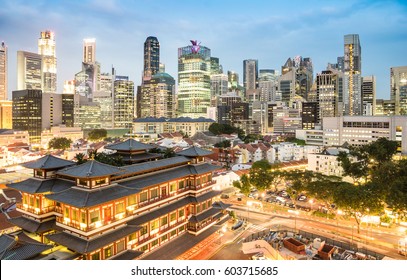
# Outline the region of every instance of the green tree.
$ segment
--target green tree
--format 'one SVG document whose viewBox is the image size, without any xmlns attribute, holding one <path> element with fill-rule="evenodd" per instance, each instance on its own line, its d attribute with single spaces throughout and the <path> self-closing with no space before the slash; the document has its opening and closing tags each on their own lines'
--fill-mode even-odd
<svg viewBox="0 0 407 280">
<path fill-rule="evenodd" d="M 261 161 L 256 161 L 252 166 L 250 170 L 250 183 L 254 186 L 260 191 L 261 191 L 265 190 L 269 188 L 273 182 L 273 178 L 270 171 L 271 167 L 270 163 L 266 160 L 259 160 Z"/>
<path fill-rule="evenodd" d="M 94 129 L 90 131 L 88 135 L 88 139 L 94 141 L 106 138 L 107 136 L 107 130 L 105 129 Z"/>
<path fill-rule="evenodd" d="M 176 156 L 176 154 L 172 148 L 166 148 L 163 152 L 163 157 L 166 158 L 170 158 Z"/>
<path fill-rule="evenodd" d="M 239 189 L 241 193 L 242 193 L 247 196 L 248 196 L 251 190 L 251 186 L 249 177 L 245 174 L 243 174 L 240 179 L 240 181 L 233 181 L 233 186 Z"/>
<path fill-rule="evenodd" d="M 334 193 L 334 201 L 337 206 L 355 219 L 357 226 L 358 233 L 360 233 L 360 223 L 362 218 L 367 215 L 375 214 L 379 214 L 383 211 L 384 205 L 382 199 L 374 194 L 374 191 L 370 188 L 369 184 L 357 187 L 352 184 L 348 183 L 347 184 L 343 184 L 339 187 L 338 187 Z"/>
<path fill-rule="evenodd" d="M 77 153 L 74 158 L 77 162 L 78 165 L 85 163 L 88 160 L 86 159 L 85 158 L 85 154 L 83 153 Z"/>
<path fill-rule="evenodd" d="M 51 139 L 48 144 L 49 148 L 52 149 L 62 149 L 64 150 L 69 148 L 72 143 L 72 140 L 64 137 L 57 137 L 52 139 Z"/>
<path fill-rule="evenodd" d="M 225 148 L 230 147 L 231 143 L 230 140 L 226 140 L 219 142 L 215 144 L 214 143 L 214 147 L 221 148 Z"/>
</svg>

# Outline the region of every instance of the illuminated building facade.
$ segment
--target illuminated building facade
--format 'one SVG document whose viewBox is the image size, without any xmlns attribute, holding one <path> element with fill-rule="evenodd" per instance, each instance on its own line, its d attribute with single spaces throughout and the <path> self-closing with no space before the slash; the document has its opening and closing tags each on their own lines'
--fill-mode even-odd
<svg viewBox="0 0 407 280">
<path fill-rule="evenodd" d="M 32 90 L 42 90 L 42 56 L 38 54 L 22 51 L 17 51 L 17 90 L 23 90 L 27 89 Z"/>
<path fill-rule="evenodd" d="M 127 128 L 130 130 L 132 127 L 134 115 L 134 83 L 129 80 L 127 76 L 116 76 L 114 81 L 113 104 L 113 116 L 114 128 Z"/>
<path fill-rule="evenodd" d="M 362 83 L 361 90 L 363 111 L 363 115 L 367 115 L 370 116 L 375 115 L 376 103 L 376 80 L 375 76 L 365 76 L 367 77 L 362 77 Z"/>
<path fill-rule="evenodd" d="M 8 74 L 7 67 L 8 61 L 7 46 L 3 41 L 0 46 L 0 100 L 7 100 L 8 98 L 7 76 Z"/>
<path fill-rule="evenodd" d="M 44 31 L 40 33 L 40 37 L 38 40 L 38 52 L 42 57 L 42 89 L 44 93 L 57 93 L 57 66 L 56 49 L 55 36 L 54 32 L 48 31 Z"/>
<path fill-rule="evenodd" d="M 178 116 L 183 117 L 189 117 L 193 118 L 206 117 L 207 113 L 207 109 L 210 105 L 211 94 L 210 91 L 210 76 L 211 64 L 210 62 L 211 52 L 209 48 L 200 45 L 195 41 L 191 41 L 192 45 L 184 47 L 178 49 L 178 92 L 177 96 L 178 100 Z"/>
<path fill-rule="evenodd" d="M 18 183 L 9 184 L 8 187 L 22 192 L 22 202 L 16 207 L 24 216 L 9 221 L 32 235 L 38 240 L 44 243 L 51 241 L 72 251 L 72 259 L 84 260 L 125 259 L 136 259 L 183 234 L 199 235 L 226 218 L 225 205 L 215 201 L 220 192 L 213 189 L 215 183 L 212 179 L 213 171 L 220 168 L 203 162 L 203 157 L 212 152 L 193 147 L 178 153 L 176 157 L 149 162 L 116 167 L 90 160 L 80 165 L 48 155 L 35 161 L 23 165 L 33 170 L 33 177 Z M 153 147 L 130 139 L 109 148 L 140 148 L 146 152 Z"/>
<path fill-rule="evenodd" d="M 401 67 L 392 67 L 390 70 L 390 81 L 391 99 L 395 104 L 395 115 L 407 115 L 407 66 L 403 66 Z"/>
<path fill-rule="evenodd" d="M 349 34 L 344 36 L 344 71 L 345 75 L 344 80 L 344 105 L 345 115 L 362 115 L 362 107 L 361 84 L 361 48 L 358 34 Z"/>
<path fill-rule="evenodd" d="M 149 36 L 146 40 L 144 44 L 144 63 L 143 80 L 147 80 L 152 78 L 152 76 L 159 72 L 160 62 L 160 46 L 159 42 L 157 38 L 152 36 Z"/>
</svg>

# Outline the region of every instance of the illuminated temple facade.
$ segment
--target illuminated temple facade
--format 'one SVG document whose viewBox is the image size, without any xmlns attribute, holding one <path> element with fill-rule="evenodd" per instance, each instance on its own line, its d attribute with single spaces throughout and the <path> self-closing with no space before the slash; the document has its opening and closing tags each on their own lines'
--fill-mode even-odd
<svg viewBox="0 0 407 280">
<path fill-rule="evenodd" d="M 215 201 L 220 192 L 213 189 L 215 183 L 212 179 L 212 174 L 218 167 L 204 162 L 204 157 L 212 152 L 193 147 L 178 153 L 175 157 L 116 167 L 91 160 L 79 165 L 75 162 L 65 160 L 49 155 L 23 165 L 33 170 L 33 177 L 21 182 L 9 184 L 8 187 L 20 191 L 22 195 L 22 202 L 16 207 L 23 215 L 10 221 L 41 243 L 54 245 L 74 253 L 71 259 L 97 260 L 102 259 L 139 259 L 147 253 L 182 234 L 198 235 L 228 216 L 223 207 L 219 207 Z M 132 147 L 140 147 L 136 141 L 130 139 L 122 143 Z M 138 152 L 143 158 L 151 147 L 143 146 L 145 154 Z"/>
</svg>

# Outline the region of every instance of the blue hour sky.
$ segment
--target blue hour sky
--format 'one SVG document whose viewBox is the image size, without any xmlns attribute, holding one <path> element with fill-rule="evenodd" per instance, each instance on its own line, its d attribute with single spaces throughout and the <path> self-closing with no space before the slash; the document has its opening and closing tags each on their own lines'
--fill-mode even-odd
<svg viewBox="0 0 407 280">
<path fill-rule="evenodd" d="M 82 44 L 83 38 L 97 38 L 96 59 L 102 64 L 102 72 L 109 72 L 112 65 L 116 68 L 117 74 L 129 76 L 136 85 L 140 84 L 143 65 L 143 43 L 148 36 L 156 36 L 160 43 L 160 61 L 166 65 L 166 72 L 177 79 L 177 48 L 189 45 L 189 40 L 195 39 L 211 49 L 212 55 L 219 58 L 225 72 L 231 70 L 240 73 L 240 82 L 242 82 L 242 60 L 247 59 L 259 59 L 259 69 L 275 69 L 280 71 L 287 58 L 299 55 L 312 58 L 314 66 L 314 75 L 326 69 L 327 62 L 336 62 L 337 57 L 343 55 L 343 38 L 345 34 L 359 34 L 362 50 L 362 76 L 375 75 L 377 80 L 377 98 L 389 99 L 390 75 L 390 67 L 407 65 L 407 1 L 267 1 L 253 0 L 249 1 L 229 0 L 185 1 L 151 0 L 125 1 L 108 0 L 54 1 L 38 0 L 34 1 L 10 0 L 2 0 L 0 12 L 0 40 L 7 42 L 9 53 L 9 97 L 16 88 L 16 58 L 18 50 L 37 52 L 37 42 L 41 30 L 53 30 L 56 35 L 58 70 L 58 92 L 62 92 L 63 81 L 73 79 L 75 73 L 81 70 Z"/>
</svg>

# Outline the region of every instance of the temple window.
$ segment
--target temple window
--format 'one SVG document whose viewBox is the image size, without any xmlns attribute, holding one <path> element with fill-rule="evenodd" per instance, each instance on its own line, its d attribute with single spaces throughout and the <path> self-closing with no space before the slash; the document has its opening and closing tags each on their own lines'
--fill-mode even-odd
<svg viewBox="0 0 407 280">
<path fill-rule="evenodd" d="M 90 219 L 91 223 L 95 223 L 95 222 L 99 221 L 100 217 L 99 209 L 95 210 L 94 209 L 91 213 L 90 211 Z"/>
<path fill-rule="evenodd" d="M 170 192 L 175 192 L 177 190 L 176 185 L 175 183 L 171 183 L 170 186 Z"/>
<path fill-rule="evenodd" d="M 125 248 L 125 242 L 126 241 L 122 240 L 118 242 L 116 246 L 118 247 L 116 247 L 117 249 L 117 253 L 122 252 Z"/>
<path fill-rule="evenodd" d="M 184 209 L 180 209 L 182 210 L 179 210 L 179 216 L 180 218 L 184 217 L 185 212 Z"/>
<path fill-rule="evenodd" d="M 115 209 L 116 215 L 121 213 L 125 212 L 124 202 L 120 202 L 115 205 Z"/>
<path fill-rule="evenodd" d="M 104 249 L 104 255 L 105 259 L 106 259 L 112 256 L 113 252 L 113 246 L 110 246 Z"/>
<path fill-rule="evenodd" d="M 91 254 L 91 260 L 100 260 L 100 252 L 96 252 L 93 254 Z"/>
<path fill-rule="evenodd" d="M 145 192 L 140 193 L 140 202 L 142 202 L 147 201 L 148 197 L 148 195 L 147 191 L 143 191 Z"/>
<path fill-rule="evenodd" d="M 157 198 L 158 196 L 158 188 L 155 188 L 151 190 L 150 195 L 151 199 Z"/>
<path fill-rule="evenodd" d="M 137 203 L 136 195 L 132 195 L 128 197 L 128 205 L 133 205 Z"/>
<path fill-rule="evenodd" d="M 179 189 L 184 189 L 184 181 L 179 181 L 178 186 Z"/>
<path fill-rule="evenodd" d="M 160 222 L 160 226 L 162 226 L 167 225 L 168 221 L 168 220 L 167 216 L 163 216 L 162 218 L 161 216 Z"/>
</svg>

